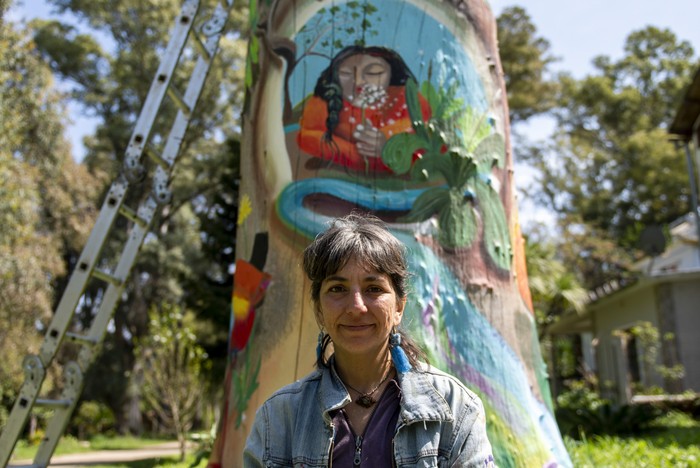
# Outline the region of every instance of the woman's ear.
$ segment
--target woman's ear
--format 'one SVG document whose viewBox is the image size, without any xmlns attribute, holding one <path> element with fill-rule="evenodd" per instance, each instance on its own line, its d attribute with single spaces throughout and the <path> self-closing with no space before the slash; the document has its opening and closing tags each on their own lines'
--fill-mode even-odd
<svg viewBox="0 0 700 468">
<path fill-rule="evenodd" d="M 400 322 L 407 302 L 407 298 L 405 297 L 403 298 L 399 298 L 397 302 L 397 322 Z"/>
<path fill-rule="evenodd" d="M 325 328 L 325 325 L 323 319 L 323 315 L 318 304 L 314 304 L 314 312 L 317 323 L 321 329 Z"/>
</svg>

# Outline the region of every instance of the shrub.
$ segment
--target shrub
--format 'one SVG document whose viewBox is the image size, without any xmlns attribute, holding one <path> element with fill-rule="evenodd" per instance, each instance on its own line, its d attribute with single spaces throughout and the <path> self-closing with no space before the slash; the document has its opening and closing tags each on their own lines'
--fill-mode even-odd
<svg viewBox="0 0 700 468">
<path fill-rule="evenodd" d="M 72 429 L 70 432 L 74 433 L 80 440 L 86 440 L 96 436 L 113 430 L 115 423 L 115 418 L 110 408 L 102 403 L 94 401 L 83 401 L 80 405 L 78 410 L 72 420 Z"/>
<path fill-rule="evenodd" d="M 569 390 L 558 397 L 555 415 L 562 433 L 578 439 L 584 434 L 626 434 L 639 432 L 647 428 L 653 420 L 661 414 L 660 410 L 654 406 L 646 404 L 616 406 L 607 400 L 603 399 L 583 382 L 575 381 L 568 384 Z"/>
</svg>

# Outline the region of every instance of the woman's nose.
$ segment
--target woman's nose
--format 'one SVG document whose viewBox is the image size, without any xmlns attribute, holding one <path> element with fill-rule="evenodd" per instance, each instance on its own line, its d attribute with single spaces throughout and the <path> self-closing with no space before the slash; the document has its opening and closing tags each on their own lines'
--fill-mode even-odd
<svg viewBox="0 0 700 468">
<path fill-rule="evenodd" d="M 350 306 L 352 311 L 363 312 L 367 312 L 367 307 L 363 296 L 361 291 L 357 291 L 352 294 L 351 298 L 351 302 Z"/>
</svg>

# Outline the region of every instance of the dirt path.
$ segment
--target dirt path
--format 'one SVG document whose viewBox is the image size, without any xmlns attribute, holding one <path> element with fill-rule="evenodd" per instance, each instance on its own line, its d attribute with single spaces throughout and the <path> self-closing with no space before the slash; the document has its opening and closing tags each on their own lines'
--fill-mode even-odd
<svg viewBox="0 0 700 468">
<path fill-rule="evenodd" d="M 177 442 L 169 442 L 154 446 L 128 450 L 107 450 L 54 456 L 51 461 L 49 467 L 60 467 L 64 468 L 114 464 L 161 457 L 167 457 L 179 454 L 179 448 Z M 14 460 L 7 466 L 13 468 L 32 467 L 32 460 Z"/>
</svg>

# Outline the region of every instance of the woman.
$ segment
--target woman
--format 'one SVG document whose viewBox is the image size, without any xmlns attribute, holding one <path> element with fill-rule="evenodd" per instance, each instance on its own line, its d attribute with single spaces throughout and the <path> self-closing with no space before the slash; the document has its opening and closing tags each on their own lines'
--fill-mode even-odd
<svg viewBox="0 0 700 468">
<path fill-rule="evenodd" d="M 377 218 L 352 214 L 336 220 L 308 246 L 303 255 L 303 267 L 311 283 L 311 295 L 320 329 L 317 370 L 303 379 L 276 392 L 258 411 L 244 454 L 244 466 L 367 467 L 439 466 L 476 467 L 493 466 L 491 447 L 486 434 L 483 406 L 480 399 L 455 378 L 420 362 L 421 352 L 402 332 L 397 331 L 407 300 L 408 275 L 403 246 Z"/>
<path fill-rule="evenodd" d="M 387 140 L 397 133 L 414 132 L 406 104 L 405 84 L 408 79 L 414 79 L 413 75 L 399 54 L 388 48 L 376 47 L 348 46 L 339 52 L 319 77 L 312 97 L 306 102 L 300 122 L 300 129 L 297 139 L 300 148 L 313 156 L 333 161 L 341 165 L 357 170 L 390 171 L 381 159 L 381 152 Z M 419 96 L 423 119 L 427 121 L 431 117 L 430 107 L 423 97 Z"/>
</svg>

